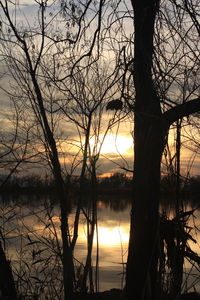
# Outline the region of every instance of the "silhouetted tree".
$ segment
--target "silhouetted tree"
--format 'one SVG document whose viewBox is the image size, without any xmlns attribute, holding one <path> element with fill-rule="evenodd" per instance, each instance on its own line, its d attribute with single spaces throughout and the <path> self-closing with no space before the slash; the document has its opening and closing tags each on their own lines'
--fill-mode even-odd
<svg viewBox="0 0 200 300">
<path fill-rule="evenodd" d="M 13 61 L 16 73 L 9 69 L 15 80 L 19 74 L 23 80 L 18 81 L 36 115 L 37 123 L 40 127 L 49 161 L 54 174 L 61 204 L 61 223 L 64 253 L 67 248 L 64 258 L 64 278 L 66 297 L 71 297 L 73 288 L 72 276 L 67 274 L 67 263 L 72 264 L 71 250 L 68 244 L 70 238 L 67 229 L 68 208 L 66 204 L 66 192 L 64 188 L 60 161 L 55 135 L 55 123 L 52 117 L 54 112 L 60 111 L 59 102 L 52 97 L 49 106 L 44 88 L 41 94 L 41 86 L 51 90 L 52 83 L 65 93 L 67 89 L 62 87 L 66 79 L 71 80 L 79 69 L 92 64 L 99 59 L 101 50 L 103 55 L 108 56 L 108 52 L 117 53 L 117 76 L 113 71 L 113 76 L 119 79 L 120 92 L 119 98 L 123 100 L 123 108 L 128 108 L 134 115 L 134 187 L 133 205 L 131 215 L 130 239 L 126 275 L 126 284 L 124 293 L 126 299 L 149 300 L 159 299 L 157 282 L 159 258 L 160 219 L 159 214 L 160 192 L 160 168 L 163 151 L 165 147 L 170 127 L 173 123 L 190 115 L 200 110 L 200 100 L 198 91 L 199 53 L 198 43 L 199 37 L 199 23 L 197 17 L 200 7 L 199 0 L 174 1 L 144 0 L 118 1 L 86 1 L 85 5 L 80 1 L 61 1 L 61 11 L 66 23 L 66 32 L 58 29 L 54 35 L 49 33 L 51 21 L 55 18 L 49 13 L 49 23 L 45 20 L 48 1 L 36 1 L 39 5 L 39 19 L 40 36 L 39 41 L 35 39 L 35 31 L 31 32 L 30 26 L 24 31 L 17 27 L 10 17 L 9 10 L 10 1 L 0 1 L 1 7 L 8 23 L 3 24 L 7 30 L 0 36 L 5 44 L 11 42 L 19 48 L 18 55 L 14 56 L 11 48 L 4 54 L 8 62 Z M 186 71 L 189 79 L 180 94 L 178 88 Z M 86 31 L 94 26 L 94 30 L 87 35 Z M 30 89 L 25 89 L 31 80 Z M 51 61 L 50 65 L 46 67 L 46 61 Z M 85 24 L 87 11 L 89 16 Z M 23 53 L 24 60 L 19 60 Z M 134 55 L 131 49 L 134 44 Z M 77 61 L 71 61 L 75 56 Z M 81 99 L 80 106 L 85 99 Z M 134 82 L 130 81 L 133 76 Z M 51 57 L 51 60 L 45 59 Z"/>
<path fill-rule="evenodd" d="M 131 226 L 126 278 L 126 286 L 125 291 L 127 299 L 160 299 L 157 293 L 157 274 L 159 250 L 159 213 L 160 191 L 160 167 L 162 155 L 170 126 L 177 120 L 200 110 L 200 98 L 191 99 L 191 95 L 182 104 L 178 104 L 172 100 L 172 104 L 163 110 L 162 100 L 155 86 L 154 77 L 152 70 L 156 53 L 159 59 L 159 53 L 155 46 L 156 27 L 159 19 L 159 11 L 162 9 L 160 0 L 142 1 L 137 0 L 131 1 L 134 12 L 134 59 L 133 74 L 136 93 L 135 105 L 134 154 L 134 195 L 133 206 L 131 216 Z M 171 1 L 166 5 L 163 3 L 165 10 L 175 7 L 173 11 L 173 18 L 182 16 L 188 8 L 183 6 L 186 3 L 192 5 L 190 0 L 183 2 L 180 11 L 176 2 Z M 182 29 L 183 37 L 180 32 L 180 43 L 184 43 L 185 34 L 182 27 L 176 27 L 179 23 L 173 19 L 176 34 Z M 195 49 L 192 55 L 196 56 Z M 164 76 L 161 80 L 166 80 Z M 160 76 L 162 76 L 161 69 Z"/>
</svg>

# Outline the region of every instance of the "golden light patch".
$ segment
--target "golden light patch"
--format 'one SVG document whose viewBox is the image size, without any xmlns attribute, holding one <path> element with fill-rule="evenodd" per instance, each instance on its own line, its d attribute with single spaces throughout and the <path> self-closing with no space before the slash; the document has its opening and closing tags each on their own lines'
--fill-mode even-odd
<svg viewBox="0 0 200 300">
<path fill-rule="evenodd" d="M 119 245 L 123 243 L 128 243 L 129 239 L 129 235 L 127 231 L 126 233 L 125 230 L 121 227 L 114 227 L 108 228 L 110 227 L 105 227 L 99 226 L 98 231 L 98 235 L 99 245 L 102 246 L 115 246 Z M 96 234 L 95 236 L 95 242 L 96 240 Z"/>
<path fill-rule="evenodd" d="M 131 155 L 131 154 L 133 151 L 133 141 L 131 137 L 130 137 L 119 135 L 110 134 L 106 136 L 104 140 L 103 141 L 103 136 L 100 136 L 99 139 L 97 149 L 100 149 L 100 153 L 103 154 L 120 153 L 118 154 L 125 155 Z M 93 138 L 90 142 L 91 148 L 94 148 L 95 146 L 95 142 Z"/>
</svg>

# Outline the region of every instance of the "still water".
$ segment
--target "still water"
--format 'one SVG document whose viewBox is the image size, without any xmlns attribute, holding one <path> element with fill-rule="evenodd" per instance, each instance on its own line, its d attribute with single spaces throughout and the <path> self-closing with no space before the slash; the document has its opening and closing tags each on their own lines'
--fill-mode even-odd
<svg viewBox="0 0 200 300">
<path fill-rule="evenodd" d="M 34 280 L 40 276 L 43 259 L 49 257 L 48 265 L 54 272 L 57 267 L 57 277 L 61 273 L 58 267 L 56 250 L 60 247 L 60 229 L 59 209 L 57 205 L 52 205 L 52 199 L 42 196 L 38 200 L 38 196 L 21 196 L 16 199 L 1 199 L 0 212 L 1 216 L 0 221 L 1 234 L 5 237 L 4 244 L 7 254 L 11 260 L 13 267 L 19 275 L 20 272 L 25 276 L 25 268 L 29 274 L 28 276 Z M 100 290 L 105 290 L 113 288 L 122 288 L 124 283 L 124 270 L 127 257 L 127 252 L 129 236 L 130 206 L 130 199 L 121 197 L 103 196 L 98 198 L 97 207 L 99 252 L 99 274 Z M 78 266 L 81 262 L 84 264 L 87 251 L 86 240 L 86 221 L 83 215 L 81 215 L 77 242 L 74 255 Z M 189 224 L 193 226 L 195 222 L 197 243 L 191 242 L 190 244 L 194 252 L 200 253 L 199 243 L 200 213 L 196 211 L 196 216 Z M 71 225 L 71 234 L 73 231 L 73 225 L 75 213 L 75 206 L 69 218 L 69 222 Z M 97 249 L 97 240 L 95 233 L 93 252 L 93 261 L 95 264 L 95 260 Z M 34 275 L 29 269 L 30 266 L 34 267 Z M 186 269 L 190 267 L 189 262 L 186 262 Z M 186 209 L 191 209 L 189 203 Z M 46 275 L 49 277 L 49 268 Z M 172 214 L 172 209 L 168 214 Z M 18 269 L 21 264 L 20 271 Z"/>
<path fill-rule="evenodd" d="M 124 271 L 125 263 L 127 259 L 127 252 L 129 236 L 130 207 L 128 199 L 122 199 L 117 200 L 124 204 L 122 208 L 116 204 L 111 206 L 109 202 L 99 200 L 97 204 L 98 228 L 99 250 L 99 260 L 100 282 L 100 290 L 104 290 L 112 288 L 122 288 L 123 284 L 124 276 Z M 79 257 L 81 261 L 83 261 L 86 253 L 85 245 L 86 239 L 84 222 L 82 226 L 80 226 L 79 237 L 75 253 L 75 256 Z M 94 242 L 94 254 L 96 249 L 96 235 L 95 233 Z"/>
<path fill-rule="evenodd" d="M 59 209 L 58 205 L 50 205 L 53 201 L 46 197 L 26 196 L 22 195 L 17 198 L 1 199 L 0 212 L 0 228 L 5 238 L 5 245 L 7 254 L 11 260 L 14 267 L 18 268 L 18 264 L 22 264 L 26 261 L 35 268 L 35 272 L 41 272 L 36 270 L 37 264 L 37 259 L 41 261 L 44 256 L 51 256 L 55 260 L 55 250 L 61 242 L 60 235 L 60 229 Z M 130 199 L 121 197 L 113 199 L 104 196 L 99 198 L 97 204 L 98 232 L 98 244 L 99 287 L 100 291 L 113 288 L 122 288 L 124 281 L 124 269 L 127 256 L 127 251 L 129 236 L 130 204 Z M 76 244 L 74 255 L 78 263 L 84 264 L 87 252 L 86 235 L 86 218 L 81 213 L 77 244 Z M 76 208 L 74 207 L 69 217 L 69 222 L 71 226 L 71 234 L 73 231 L 73 225 Z M 94 236 L 93 257 L 93 263 L 95 264 L 97 248 L 96 231 Z M 43 250 L 33 262 L 33 257 L 40 247 Z M 35 277 L 35 274 L 29 274 L 29 276 Z M 24 265 L 23 270 L 28 267 Z"/>
</svg>

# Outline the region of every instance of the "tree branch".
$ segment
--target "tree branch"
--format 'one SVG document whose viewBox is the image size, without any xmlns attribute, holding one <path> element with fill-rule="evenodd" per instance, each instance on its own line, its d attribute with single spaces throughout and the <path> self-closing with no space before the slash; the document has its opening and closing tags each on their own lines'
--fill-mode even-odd
<svg viewBox="0 0 200 300">
<path fill-rule="evenodd" d="M 173 123 L 179 119 L 190 115 L 200 111 L 200 97 L 194 99 L 172 108 L 164 113 L 163 115 L 163 119 L 166 126 L 167 127 L 168 127 Z"/>
</svg>

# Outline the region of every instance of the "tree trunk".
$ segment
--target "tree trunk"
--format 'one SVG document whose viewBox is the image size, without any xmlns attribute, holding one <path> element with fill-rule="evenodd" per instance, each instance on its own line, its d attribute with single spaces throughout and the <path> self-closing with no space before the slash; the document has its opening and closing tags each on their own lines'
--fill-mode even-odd
<svg viewBox="0 0 200 300">
<path fill-rule="evenodd" d="M 160 187 L 160 165 L 164 141 L 164 136 L 160 122 L 155 122 L 155 124 L 151 123 L 151 127 L 147 122 L 144 126 L 138 126 L 139 130 L 135 129 L 135 152 L 134 175 L 134 180 L 133 203 L 131 215 L 131 226 L 129 248 L 129 252 L 127 264 L 126 283 L 126 287 L 125 289 L 128 299 L 149 299 L 156 300 L 156 294 L 157 268 L 159 233 L 159 209 Z"/>
<path fill-rule="evenodd" d="M 42 96 L 39 86 L 30 62 L 30 72 L 33 84 L 34 84 L 35 92 L 37 96 L 37 102 L 39 107 L 41 118 L 43 123 L 42 127 L 45 139 L 48 146 L 48 153 L 50 161 L 51 161 L 52 169 L 56 184 L 57 194 L 60 203 L 61 219 L 61 233 L 63 249 L 62 261 L 63 267 L 64 293 L 64 299 L 69 300 L 73 299 L 74 291 L 74 281 L 75 277 L 74 272 L 73 256 L 73 252 L 71 246 L 68 219 L 68 215 L 70 211 L 70 205 L 68 196 L 68 192 L 66 187 L 62 176 L 62 172 L 57 149 L 56 142 L 54 138 L 53 132 L 50 127 L 44 106 L 44 102 Z M 28 59 L 29 57 L 28 52 L 26 51 Z"/>
<path fill-rule="evenodd" d="M 135 31 L 134 50 L 134 69 L 133 74 L 136 93 L 135 107 L 134 148 L 134 171 L 133 202 L 131 216 L 131 223 L 129 247 L 126 275 L 126 285 L 125 290 L 126 298 L 130 299 L 145 300 L 153 300 L 157 299 L 156 292 L 157 267 L 158 255 L 159 227 L 159 208 L 160 186 L 160 166 L 165 137 L 165 130 L 163 129 L 161 108 L 159 99 L 154 88 L 152 80 L 152 65 L 153 47 L 154 25 L 156 14 L 158 10 L 159 0 L 146 0 L 142 1 L 138 0 L 131 1 L 134 11 L 134 27 Z"/>
<path fill-rule="evenodd" d="M 87 279 L 89 279 L 89 293 L 93 293 L 94 291 L 93 273 L 92 260 L 93 243 L 96 224 L 97 224 L 97 205 L 96 207 L 97 201 L 97 188 L 96 167 L 96 162 L 91 159 L 90 164 L 91 162 L 91 186 L 90 188 L 91 196 L 89 200 L 87 211 L 88 215 L 87 224 L 88 229 L 86 230 L 88 231 L 87 236 L 87 255 L 84 270 L 82 282 L 82 293 L 86 293 L 87 291 Z M 96 286 L 96 291 L 97 289 L 97 284 Z"/>
<path fill-rule="evenodd" d="M 61 179 L 55 177 L 57 185 L 57 189 L 59 197 L 60 202 L 61 216 L 61 232 L 63 248 L 63 254 L 62 258 L 63 268 L 64 292 L 64 299 L 66 300 L 70 300 L 74 298 L 74 284 L 75 276 L 74 271 L 73 256 L 73 252 L 71 248 L 70 241 L 70 237 L 68 219 L 68 214 L 69 212 L 67 202 L 67 191 L 65 191 L 64 187 L 64 183 L 62 182 L 62 178 L 59 178 Z"/>
<path fill-rule="evenodd" d="M 16 300 L 17 298 L 17 294 L 16 292 L 14 280 L 10 264 L 6 258 L 5 254 L 3 250 L 1 242 L 0 243 L 0 291 L 1 293 L 0 298 L 3 299 L 12 300 Z"/>
<path fill-rule="evenodd" d="M 180 235 L 177 235 L 176 240 L 176 244 L 174 261 L 173 263 L 172 274 L 171 285 L 169 293 L 172 299 L 174 299 L 177 295 L 181 294 L 182 283 L 183 277 L 184 253 L 186 245 L 186 240 L 184 243 L 182 238 L 181 240 Z M 175 215 L 177 218 L 177 231 L 179 232 L 183 232 L 184 230 L 184 226 L 179 217 L 180 213 L 184 212 L 183 211 L 183 205 L 182 201 L 180 197 L 180 172 L 181 150 L 181 135 L 182 119 L 181 119 L 176 122 L 176 178 L 176 189 L 175 210 Z"/>
<path fill-rule="evenodd" d="M 127 299 L 148 300 L 160 299 L 157 293 L 158 249 L 159 235 L 159 209 L 160 187 L 160 167 L 162 154 L 168 130 L 171 124 L 179 119 L 189 115 L 200 110 L 200 98 L 194 99 L 179 105 L 175 106 L 162 114 L 159 98 L 154 87 L 152 71 L 154 45 L 153 47 L 154 29 L 156 15 L 159 9 L 160 0 L 131 0 L 134 13 L 134 60 L 133 71 L 134 85 L 136 94 L 134 112 L 135 116 L 134 125 L 134 185 L 133 202 L 131 216 L 131 225 L 130 232 L 129 251 L 127 265 L 125 294 Z"/>
</svg>

